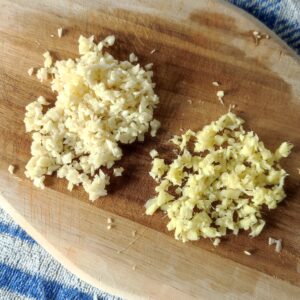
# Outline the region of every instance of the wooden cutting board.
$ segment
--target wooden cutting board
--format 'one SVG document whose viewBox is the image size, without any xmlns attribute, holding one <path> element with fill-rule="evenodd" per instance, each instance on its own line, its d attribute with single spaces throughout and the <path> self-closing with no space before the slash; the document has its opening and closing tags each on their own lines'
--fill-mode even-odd
<svg viewBox="0 0 300 300">
<path fill-rule="evenodd" d="M 106 291 L 129 299 L 140 298 L 163 299 L 251 299 L 295 299 L 300 297 L 300 176 L 297 170 L 300 166 L 300 72 L 299 61 L 278 38 L 250 16 L 226 3 L 218 1 L 149 1 L 58 1 L 0 0 L 0 169 L 0 203 L 24 229 L 66 267 L 89 283 Z M 80 34 L 96 36 L 98 40 L 109 34 L 116 34 L 117 42 L 112 54 L 123 60 L 133 51 L 137 54 L 142 64 L 153 62 L 160 104 L 155 116 L 163 123 L 157 138 L 147 138 L 146 142 L 124 147 L 125 156 L 119 164 L 126 168 L 125 177 L 113 179 L 109 196 L 90 204 L 82 187 L 68 193 L 65 181 L 52 177 L 47 179 L 47 188 L 43 191 L 34 188 L 29 180 L 24 177 L 24 167 L 30 156 L 30 136 L 24 132 L 23 118 L 25 106 L 40 95 L 54 99 L 48 84 L 40 84 L 36 78 L 28 76 L 27 69 L 43 65 L 42 53 L 49 49 L 57 59 L 77 56 L 77 40 Z M 228 111 L 229 104 L 236 104 L 235 112 L 246 119 L 248 128 L 254 130 L 270 149 L 274 150 L 284 140 L 296 144 L 292 155 L 282 163 L 290 175 L 287 180 L 287 198 L 278 208 L 267 216 L 267 226 L 259 237 L 252 239 L 245 233 L 238 236 L 229 236 L 216 249 L 208 239 L 184 244 L 175 240 L 165 229 L 167 220 L 159 213 L 152 217 L 144 216 L 144 206 L 147 199 L 154 195 L 154 182 L 148 175 L 151 163 L 148 153 L 155 146 L 159 151 L 168 149 L 167 140 L 182 129 L 199 129 Z M 283 239 L 283 251 L 279 254 L 266 243 L 269 236 Z M 218 102 L 212 81 L 218 81 L 225 92 L 225 107 Z M 271 35 L 256 45 L 252 34 L 253 29 Z M 115 228 L 107 230 L 107 216 L 115 219 Z M 10 175 L 7 171 L 9 163 L 18 166 L 15 175 Z M 60 40 L 56 35 L 58 27 L 63 27 L 65 34 Z M 250 250 L 254 255 L 246 256 L 243 250 Z M 133 229 L 138 233 L 132 237 Z"/>
</svg>

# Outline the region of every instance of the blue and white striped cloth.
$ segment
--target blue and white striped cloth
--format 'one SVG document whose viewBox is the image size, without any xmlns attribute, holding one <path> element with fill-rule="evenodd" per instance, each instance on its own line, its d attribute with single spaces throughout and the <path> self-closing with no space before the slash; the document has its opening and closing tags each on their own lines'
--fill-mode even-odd
<svg viewBox="0 0 300 300">
<path fill-rule="evenodd" d="M 19 227 L 14 222 L 4 211 L 0 209 L 0 299 L 36 299 L 40 300 L 47 299 L 116 299 L 116 298 L 101 291 L 97 290 L 80 280 L 65 269 Z M 300 16 L 300 0 L 230 0 L 228 1 L 242 8 L 252 14 L 259 19 L 282 38 L 289 45 L 300 55 L 300 28 L 299 24 Z"/>
</svg>

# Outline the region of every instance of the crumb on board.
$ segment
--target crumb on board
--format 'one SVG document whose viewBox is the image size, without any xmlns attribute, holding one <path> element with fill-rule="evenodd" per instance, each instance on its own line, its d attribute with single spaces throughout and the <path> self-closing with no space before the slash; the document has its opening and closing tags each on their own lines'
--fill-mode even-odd
<svg viewBox="0 0 300 300">
<path fill-rule="evenodd" d="M 220 243 L 221 242 L 220 238 L 215 238 L 213 242 L 213 246 L 217 247 Z"/>
<path fill-rule="evenodd" d="M 107 230 L 111 230 L 112 228 L 112 224 L 108 224 L 110 225 L 107 225 Z"/>
<path fill-rule="evenodd" d="M 130 53 L 129 57 L 129 61 L 132 63 L 135 62 L 139 61 L 138 60 L 137 56 L 133 53 Z"/>
<path fill-rule="evenodd" d="M 134 237 L 137 235 L 137 231 L 136 230 L 132 230 L 131 234 L 133 238 Z"/>
<path fill-rule="evenodd" d="M 282 251 L 282 239 L 277 239 L 270 237 L 268 239 L 268 245 L 270 246 L 275 244 L 275 250 L 278 254 L 279 253 Z"/>
<path fill-rule="evenodd" d="M 234 104 L 230 104 L 228 110 L 228 112 L 231 112 L 232 110 L 233 109 L 237 106 Z"/>
<path fill-rule="evenodd" d="M 51 34 L 50 37 L 53 38 L 54 38 L 54 34 Z"/>
<path fill-rule="evenodd" d="M 136 270 L 136 265 L 133 265 L 132 268 L 132 270 Z"/>
<path fill-rule="evenodd" d="M 153 63 L 147 63 L 149 64 L 145 65 L 145 69 L 147 70 L 151 70 L 153 66 Z"/>
<path fill-rule="evenodd" d="M 224 105 L 223 98 L 225 94 L 224 95 L 224 91 L 220 90 L 219 91 L 218 90 L 216 94 L 218 98 L 218 99 L 222 105 Z"/>
<path fill-rule="evenodd" d="M 34 72 L 34 68 L 32 67 L 30 68 L 29 68 L 27 72 L 29 76 L 32 76 Z"/>
<path fill-rule="evenodd" d="M 61 27 L 57 29 L 57 34 L 59 38 L 61 38 L 63 34 L 63 28 Z"/>
<path fill-rule="evenodd" d="M 282 251 L 282 240 L 280 239 L 276 241 L 275 250 L 278 254 L 279 253 Z"/>
<path fill-rule="evenodd" d="M 254 38 L 256 46 L 257 45 L 258 45 L 260 40 L 264 38 L 266 39 L 270 39 L 270 36 L 268 34 L 260 33 L 259 31 L 255 30 L 251 32 L 253 33 L 252 34 Z"/>
<path fill-rule="evenodd" d="M 15 167 L 13 165 L 9 165 L 8 170 L 9 173 L 11 174 L 15 173 L 14 172 Z"/>
<path fill-rule="evenodd" d="M 150 157 L 153 158 L 157 157 L 158 155 L 158 154 L 157 150 L 153 149 L 149 152 Z"/>
<path fill-rule="evenodd" d="M 154 54 L 157 50 L 156 49 L 152 49 L 150 53 L 150 54 Z"/>
<path fill-rule="evenodd" d="M 115 177 L 119 177 L 122 176 L 123 172 L 124 172 L 124 168 L 122 167 L 118 168 L 115 168 L 113 171 L 113 173 Z"/>
<path fill-rule="evenodd" d="M 113 222 L 113 219 L 110 217 L 107 218 L 107 223 L 110 224 L 114 223 Z"/>
<path fill-rule="evenodd" d="M 190 99 L 189 99 L 186 101 L 190 104 L 192 104 L 192 100 Z"/>
<path fill-rule="evenodd" d="M 276 239 L 275 239 L 271 237 L 269 237 L 268 240 L 268 245 L 272 245 L 276 243 Z"/>
<path fill-rule="evenodd" d="M 249 251 L 247 250 L 245 250 L 243 251 L 245 255 L 250 256 L 253 254 Z"/>
<path fill-rule="evenodd" d="M 212 85 L 216 86 L 220 86 L 219 82 L 215 81 L 211 83 L 213 84 Z"/>
</svg>

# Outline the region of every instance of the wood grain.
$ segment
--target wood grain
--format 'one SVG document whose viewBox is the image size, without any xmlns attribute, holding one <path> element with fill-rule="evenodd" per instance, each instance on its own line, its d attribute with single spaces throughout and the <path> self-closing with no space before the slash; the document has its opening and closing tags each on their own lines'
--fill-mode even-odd
<svg viewBox="0 0 300 300">
<path fill-rule="evenodd" d="M 246 14 L 220 1 L 88 1 L 53 1 L 49 3 L 0 0 L 0 146 L 0 189 L 4 192 L 0 202 L 43 246 L 73 271 L 95 285 L 128 298 L 137 297 L 165 298 L 170 295 L 174 298 L 193 297 L 214 298 L 229 297 L 286 298 L 296 297 L 300 290 L 300 232 L 299 175 L 296 168 L 300 166 L 300 118 L 300 63 L 283 44 L 264 27 Z M 47 178 L 47 189 L 43 192 L 36 190 L 24 176 L 24 167 L 30 156 L 30 136 L 24 133 L 23 119 L 25 106 L 39 95 L 55 100 L 48 85 L 42 85 L 33 77 L 27 76 L 27 69 L 42 65 L 42 53 L 49 49 L 58 59 L 77 56 L 77 40 L 80 34 L 95 35 L 98 39 L 110 34 L 116 34 L 117 44 L 111 53 L 123 60 L 132 52 L 136 53 L 142 64 L 154 62 L 156 90 L 161 100 L 155 116 L 164 124 L 156 139 L 147 138 L 146 142 L 123 147 L 125 155 L 119 165 L 126 168 L 125 177 L 113 179 L 109 196 L 90 205 L 82 188 L 78 188 L 71 193 L 66 190 L 66 181 L 53 178 Z M 150 218 L 144 215 L 144 202 L 154 194 L 154 183 L 148 175 L 151 161 L 148 152 L 155 147 L 167 157 L 171 149 L 167 142 L 171 135 L 180 133 L 180 128 L 198 129 L 227 112 L 229 104 L 237 104 L 236 113 L 246 119 L 248 128 L 256 132 L 270 149 L 274 150 L 282 141 L 287 140 L 296 145 L 293 154 L 282 164 L 290 175 L 287 181 L 287 198 L 277 210 L 266 214 L 267 227 L 259 237 L 252 239 L 245 233 L 238 236 L 230 236 L 215 249 L 209 240 L 185 244 L 173 240 L 165 228 L 167 220 L 159 213 Z M 266 244 L 269 236 L 283 239 L 283 252 L 278 254 Z M 253 29 L 271 34 L 271 40 L 262 40 L 257 47 L 252 36 Z M 123 253 L 118 254 L 117 250 L 131 243 L 133 239 L 130 233 L 135 227 L 143 235 Z M 218 102 L 213 81 L 221 82 L 221 89 L 225 91 L 224 107 Z M 106 216 L 116 217 L 117 227 L 109 233 L 106 229 Z M 9 176 L 7 170 L 9 164 L 17 165 L 16 176 Z M 57 27 L 65 27 L 65 35 L 61 40 L 56 37 Z M 250 258 L 243 254 L 245 249 L 254 251 Z M 154 54 L 149 54 L 153 48 L 157 50 Z M 137 265 L 136 271 L 132 270 L 132 265 Z"/>
</svg>

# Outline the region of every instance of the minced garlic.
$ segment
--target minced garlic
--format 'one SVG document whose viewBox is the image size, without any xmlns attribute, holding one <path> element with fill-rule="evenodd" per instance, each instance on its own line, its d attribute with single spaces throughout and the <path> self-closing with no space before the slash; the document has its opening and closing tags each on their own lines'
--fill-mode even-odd
<svg viewBox="0 0 300 300">
<path fill-rule="evenodd" d="M 267 149 L 254 132 L 246 132 L 242 125 L 244 121 L 233 113 L 229 112 L 216 121 L 204 127 L 201 131 L 195 132 L 189 130 L 180 136 L 174 136 L 171 141 L 179 148 L 180 154 L 170 163 L 166 163 L 162 158 L 153 158 L 150 174 L 159 184 L 155 189 L 157 195 L 146 202 L 146 214 L 151 215 L 159 209 L 167 213 L 170 220 L 167 226 L 168 230 L 174 230 L 175 238 L 185 242 L 189 240 L 197 240 L 202 237 L 214 239 L 214 244 L 218 243 L 217 239 L 231 232 L 238 234 L 240 230 L 249 230 L 252 237 L 259 235 L 265 224 L 261 211 L 263 206 L 273 209 L 285 198 L 284 185 L 285 178 L 288 174 L 280 167 L 279 160 L 290 153 L 292 145 L 285 142 L 273 153 Z"/>
<path fill-rule="evenodd" d="M 216 96 L 217 94 L 218 99 L 223 106 L 224 104 L 223 99 L 224 95 L 224 91 L 220 90 L 221 91 L 217 91 Z"/>
<path fill-rule="evenodd" d="M 44 53 L 44 67 L 37 71 L 37 77 L 42 81 L 51 78 L 51 89 L 58 94 L 53 107 L 46 109 L 48 103 L 44 97 L 40 97 L 35 101 L 26 106 L 25 122 L 26 132 L 32 132 L 31 158 L 26 166 L 26 176 L 32 180 L 37 187 L 44 188 L 44 182 L 45 176 L 57 172 L 57 177 L 68 179 L 68 189 L 72 190 L 74 186 L 82 184 L 91 201 L 107 194 L 106 187 L 109 183 L 109 177 L 104 171 L 112 167 L 123 155 L 120 144 L 130 144 L 137 140 L 142 142 L 148 130 L 154 137 L 161 123 L 153 119 L 153 111 L 160 99 L 154 92 L 153 71 L 144 69 L 139 63 L 134 65 L 128 61 L 119 61 L 107 52 L 103 51 L 103 47 L 111 47 L 115 41 L 115 36 L 108 36 L 96 45 L 93 36 L 88 38 L 80 36 L 79 41 L 79 58 L 58 61 L 54 62 L 49 52 Z M 120 176 L 124 168 L 116 168 L 114 172 L 115 176 Z"/>
<path fill-rule="evenodd" d="M 9 173 L 11 174 L 15 173 L 14 172 L 15 167 L 13 165 L 9 165 L 8 170 Z"/>
<path fill-rule="evenodd" d="M 139 61 L 138 60 L 137 56 L 133 53 L 132 52 L 129 56 L 129 60 L 131 63 L 135 62 Z"/>
<path fill-rule="evenodd" d="M 29 68 L 27 72 L 29 76 L 32 76 L 34 71 L 34 68 L 30 67 L 32 68 Z"/>
<path fill-rule="evenodd" d="M 122 167 L 118 168 L 115 168 L 113 171 L 114 176 L 117 177 L 122 176 L 123 171 L 124 173 L 124 168 Z"/>
<path fill-rule="evenodd" d="M 158 154 L 157 150 L 153 149 L 149 152 L 150 157 L 153 158 L 157 157 L 158 155 Z"/>
<path fill-rule="evenodd" d="M 63 27 L 62 29 L 61 27 L 57 29 L 57 34 L 59 38 L 61 38 L 63 34 Z"/>
</svg>

